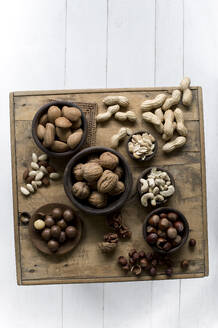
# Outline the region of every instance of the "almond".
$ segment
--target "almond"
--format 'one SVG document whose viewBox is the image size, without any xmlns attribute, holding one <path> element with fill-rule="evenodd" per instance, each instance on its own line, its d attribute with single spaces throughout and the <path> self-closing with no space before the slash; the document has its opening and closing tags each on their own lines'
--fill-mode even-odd
<svg viewBox="0 0 218 328">
<path fill-rule="evenodd" d="M 38 124 L 36 133 L 37 133 L 38 138 L 41 140 L 43 140 L 45 133 L 45 128 L 42 124 Z"/>
<path fill-rule="evenodd" d="M 65 152 L 69 150 L 69 146 L 65 143 L 64 142 L 55 140 L 52 145 L 51 147 L 52 151 L 57 152 Z"/>
<path fill-rule="evenodd" d="M 46 147 L 50 147 L 54 141 L 55 135 L 55 128 L 53 124 L 51 123 L 47 123 L 46 126 L 44 137 L 43 145 Z"/>
<path fill-rule="evenodd" d="M 52 123 L 54 123 L 57 118 L 61 116 L 61 110 L 56 106 L 51 106 L 50 108 L 49 106 L 48 113 L 48 121 Z"/>
<path fill-rule="evenodd" d="M 77 121 L 73 122 L 72 123 L 72 129 L 79 129 L 81 127 L 82 123 L 82 121 L 80 117 Z"/>
<path fill-rule="evenodd" d="M 69 129 L 71 128 L 65 129 L 57 127 L 56 127 L 56 134 L 61 141 L 66 142 L 68 138 L 72 133 L 73 132 Z"/>
<path fill-rule="evenodd" d="M 72 149 L 73 149 L 78 145 L 81 140 L 83 134 L 83 130 L 81 129 L 79 129 L 77 130 L 68 137 L 67 142 L 68 146 Z"/>
<path fill-rule="evenodd" d="M 65 128 L 69 128 L 73 125 L 72 124 L 67 118 L 63 117 L 60 117 L 55 120 L 55 125 L 58 127 L 63 128 L 67 129 Z"/>
<path fill-rule="evenodd" d="M 71 121 L 73 122 L 77 121 L 80 117 L 81 119 L 81 112 L 78 108 L 74 107 L 70 107 L 64 106 L 62 109 L 63 116 L 70 120 Z"/>
<path fill-rule="evenodd" d="M 48 121 L 48 117 L 47 114 L 45 114 L 41 116 L 39 123 L 43 125 L 44 127 Z"/>
</svg>

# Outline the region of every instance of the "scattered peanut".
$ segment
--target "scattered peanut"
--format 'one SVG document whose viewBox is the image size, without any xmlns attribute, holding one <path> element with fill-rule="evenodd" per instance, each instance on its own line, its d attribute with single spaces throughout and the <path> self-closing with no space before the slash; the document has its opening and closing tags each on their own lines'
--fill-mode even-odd
<svg viewBox="0 0 218 328">
<path fill-rule="evenodd" d="M 122 127 L 118 132 L 118 133 L 112 136 L 111 141 L 111 147 L 115 149 L 117 148 L 121 140 L 123 140 L 127 135 L 127 129 L 124 127 Z"/>
<path fill-rule="evenodd" d="M 173 135 L 174 129 L 173 125 L 174 117 L 174 112 L 170 109 L 168 109 L 164 114 L 164 119 L 165 121 L 163 129 L 165 135 L 170 139 Z"/>
<path fill-rule="evenodd" d="M 110 105 L 107 109 L 107 112 L 98 114 L 96 117 L 96 121 L 99 122 L 105 122 L 109 120 L 113 115 L 114 114 L 119 111 L 120 107 L 120 106 L 116 104 L 117 105 L 111 106 Z"/>
<path fill-rule="evenodd" d="M 123 121 L 129 120 L 130 122 L 134 122 L 138 119 L 137 118 L 134 112 L 132 111 L 127 111 L 126 113 L 124 112 L 117 112 L 114 117 L 115 117 L 116 120 Z"/>
<path fill-rule="evenodd" d="M 181 95 L 181 91 L 179 90 L 174 90 L 172 93 L 171 97 L 167 98 L 164 103 L 162 107 L 162 110 L 166 111 L 167 110 L 171 108 L 172 106 L 177 105 L 180 101 Z"/>
<path fill-rule="evenodd" d="M 186 137 L 180 136 L 178 137 L 172 141 L 169 142 L 164 145 L 162 149 L 164 152 L 169 153 L 176 149 L 181 147 L 185 145 L 186 141 Z"/>
<path fill-rule="evenodd" d="M 141 108 L 142 112 L 151 111 L 149 110 L 155 109 L 161 107 L 166 99 L 167 96 L 164 94 L 158 94 L 154 99 L 146 100 L 141 104 Z"/>
<path fill-rule="evenodd" d="M 161 135 L 163 132 L 163 125 L 159 117 L 154 114 L 151 112 L 145 112 L 147 113 L 143 113 L 142 116 L 145 121 L 152 124 L 152 126 L 153 124 L 155 128 Z"/>
<path fill-rule="evenodd" d="M 162 123 L 164 120 L 164 116 L 163 112 L 161 108 L 157 108 L 154 113 L 155 113 L 155 114 L 160 120 Z"/>
<path fill-rule="evenodd" d="M 107 97 L 103 99 L 103 102 L 106 106 L 117 105 L 117 104 L 121 106 L 122 107 L 126 107 L 130 104 L 129 103 L 128 99 L 124 96 L 107 96 Z"/>
<path fill-rule="evenodd" d="M 184 124 L 184 117 L 183 112 L 180 108 L 176 108 L 176 110 L 174 112 L 175 118 L 177 123 L 176 128 L 179 135 L 186 137 L 188 132 L 187 129 Z"/>
<path fill-rule="evenodd" d="M 182 101 L 183 105 L 189 107 L 191 105 L 192 101 L 192 93 L 190 89 L 190 85 L 191 81 L 189 77 L 185 77 L 180 83 L 180 87 L 183 92 Z"/>
</svg>

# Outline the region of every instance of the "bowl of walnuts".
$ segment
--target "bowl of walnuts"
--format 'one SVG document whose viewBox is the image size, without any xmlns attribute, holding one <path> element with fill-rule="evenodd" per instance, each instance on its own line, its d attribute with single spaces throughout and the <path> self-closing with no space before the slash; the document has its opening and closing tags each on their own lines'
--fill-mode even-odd
<svg viewBox="0 0 218 328">
<path fill-rule="evenodd" d="M 160 253 L 164 255 L 168 254 L 173 253 L 179 249 L 184 245 L 187 240 L 189 233 L 189 225 L 187 220 L 183 214 L 179 211 L 175 209 L 167 207 L 162 207 L 151 212 L 146 218 L 143 225 L 143 235 L 145 240 L 148 244 L 155 252 Z"/>
<path fill-rule="evenodd" d="M 37 146 L 45 153 L 52 157 L 62 157 L 72 156 L 80 150 L 84 144 L 86 140 L 88 128 L 87 121 L 83 112 L 76 104 L 66 101 L 53 101 L 42 106 L 36 113 L 32 122 L 32 136 Z"/>
<path fill-rule="evenodd" d="M 104 147 L 90 147 L 81 151 L 71 159 L 65 169 L 64 176 L 64 186 L 66 194 L 75 206 L 82 211 L 90 214 L 99 215 L 112 213 L 122 207 L 125 202 L 128 198 L 132 190 L 132 175 L 129 167 L 126 161 L 122 155 L 116 151 L 112 149 Z"/>
</svg>

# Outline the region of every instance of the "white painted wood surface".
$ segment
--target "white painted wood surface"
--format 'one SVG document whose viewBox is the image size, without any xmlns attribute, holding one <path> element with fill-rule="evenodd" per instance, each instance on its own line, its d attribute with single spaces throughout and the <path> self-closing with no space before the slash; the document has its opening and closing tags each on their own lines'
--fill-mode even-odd
<svg viewBox="0 0 218 328">
<path fill-rule="evenodd" d="M 87 327 L 122 328 L 142 327 L 183 328 L 216 328 L 218 324 L 218 301 L 217 292 L 218 284 L 217 235 L 218 225 L 217 217 L 218 209 L 216 193 L 218 157 L 216 149 L 218 142 L 217 126 L 218 122 L 217 110 L 218 106 L 217 85 L 218 79 L 218 23 L 217 19 L 218 5 L 217 0 L 95 0 L 38 0 L 0 1 L 0 38 L 1 42 L 0 65 L 0 100 L 1 112 L 0 147 L 2 160 L 0 174 L 1 188 L 1 221 L 0 256 L 1 260 L 0 283 L 0 326 L 10 328 L 45 327 L 50 328 Z M 210 277 L 202 279 L 131 283 L 20 287 L 16 287 L 13 230 L 9 135 L 8 92 L 14 90 L 110 87 L 125 87 L 161 85 L 176 85 L 184 74 L 191 76 L 193 85 L 202 85 L 204 98 L 208 201 Z"/>
</svg>

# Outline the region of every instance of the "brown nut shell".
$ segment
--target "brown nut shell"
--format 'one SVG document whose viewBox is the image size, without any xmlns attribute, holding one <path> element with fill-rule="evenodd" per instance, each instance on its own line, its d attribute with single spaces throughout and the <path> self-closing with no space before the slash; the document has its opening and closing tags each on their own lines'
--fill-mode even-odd
<svg viewBox="0 0 218 328">
<path fill-rule="evenodd" d="M 78 108 L 74 107 L 72 107 L 64 106 L 62 109 L 63 116 L 72 122 L 74 122 L 78 121 L 81 117 L 81 112 Z"/>
<path fill-rule="evenodd" d="M 39 121 L 39 124 L 42 124 L 43 126 L 47 125 L 45 124 L 48 123 L 48 117 L 46 113 L 42 115 Z"/>
<path fill-rule="evenodd" d="M 99 159 L 100 159 L 101 166 L 106 169 L 114 170 L 118 164 L 119 162 L 119 158 L 114 154 L 110 152 L 104 152 L 100 155 Z"/>
<path fill-rule="evenodd" d="M 109 192 L 109 195 L 114 196 L 115 196 L 119 195 L 125 191 L 125 186 L 123 182 L 122 181 L 118 181 L 114 188 Z"/>
<path fill-rule="evenodd" d="M 56 119 L 61 116 L 61 110 L 56 106 L 50 106 L 47 113 L 48 117 L 48 120 L 49 122 L 54 124 Z"/>
<path fill-rule="evenodd" d="M 107 195 L 100 193 L 96 191 L 93 191 L 89 197 L 88 202 L 93 206 L 97 208 L 102 208 L 106 206 L 107 204 Z"/>
<path fill-rule="evenodd" d="M 53 144 L 55 137 L 55 128 L 53 124 L 51 123 L 47 123 L 46 126 L 44 135 L 44 139 L 43 144 L 46 148 L 51 147 L 52 143 Z"/>
<path fill-rule="evenodd" d="M 101 193 L 108 193 L 112 191 L 115 187 L 118 181 L 118 176 L 111 171 L 109 170 L 105 170 L 102 175 L 98 181 L 97 186 L 97 190 Z"/>
<path fill-rule="evenodd" d="M 62 128 L 69 128 L 73 125 L 72 124 L 66 117 L 58 117 L 57 119 L 56 117 L 55 124 L 56 126 Z"/>
<path fill-rule="evenodd" d="M 78 145 L 82 138 L 83 132 L 83 130 L 81 129 L 79 129 L 77 130 L 71 134 L 69 136 L 67 139 L 67 143 L 70 148 L 73 149 Z"/>
<path fill-rule="evenodd" d="M 76 180 L 78 181 L 82 181 L 83 179 L 83 168 L 84 164 L 82 163 L 77 164 L 76 166 L 74 166 L 73 170 L 73 174 Z"/>
<path fill-rule="evenodd" d="M 36 133 L 39 139 L 42 140 L 44 139 L 45 132 L 45 128 L 42 124 L 38 124 L 37 128 Z"/>
<path fill-rule="evenodd" d="M 73 195 L 77 198 L 78 198 L 82 200 L 88 198 L 90 194 L 90 189 L 88 185 L 87 184 L 87 183 L 80 181 L 82 182 L 78 181 L 80 182 L 76 182 L 72 187 L 72 189 Z"/>
<path fill-rule="evenodd" d="M 64 142 L 56 140 L 55 140 L 52 145 L 51 148 L 52 151 L 57 152 L 59 153 L 68 151 L 69 150 L 69 146 Z"/>
<path fill-rule="evenodd" d="M 72 133 L 70 128 L 66 129 L 68 128 L 64 129 L 59 127 L 56 127 L 56 134 L 60 140 L 60 141 L 67 142 L 68 137 L 72 134 L 70 133 Z"/>
<path fill-rule="evenodd" d="M 99 164 L 95 163 L 85 163 L 83 167 L 83 177 L 86 181 L 91 182 L 98 180 L 101 176 L 103 172 L 103 170 L 101 166 Z"/>
</svg>

